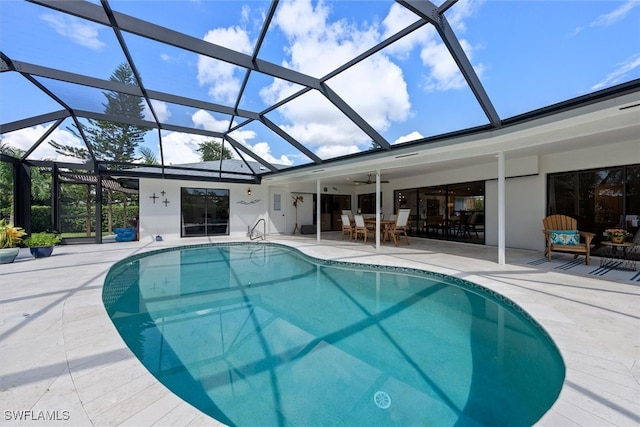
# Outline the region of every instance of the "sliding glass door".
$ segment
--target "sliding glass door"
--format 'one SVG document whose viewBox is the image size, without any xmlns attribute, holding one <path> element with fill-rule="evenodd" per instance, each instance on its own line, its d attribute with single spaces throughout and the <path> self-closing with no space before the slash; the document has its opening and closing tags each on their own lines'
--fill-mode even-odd
<svg viewBox="0 0 640 427">
<path fill-rule="evenodd" d="M 484 224 L 485 181 L 464 183 L 411 189 L 396 190 L 394 198 L 396 211 L 399 208 L 410 208 L 411 212 L 408 233 L 413 236 L 422 237 L 427 237 L 483 244 L 485 239 Z"/>
<path fill-rule="evenodd" d="M 187 237 L 196 236 L 229 235 L 229 189 L 181 188 L 181 237 Z"/>
</svg>

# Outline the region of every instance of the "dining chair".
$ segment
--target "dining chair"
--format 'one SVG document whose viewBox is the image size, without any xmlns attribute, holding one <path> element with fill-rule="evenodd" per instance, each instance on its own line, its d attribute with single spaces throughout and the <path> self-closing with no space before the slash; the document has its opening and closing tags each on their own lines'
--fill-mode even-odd
<svg viewBox="0 0 640 427">
<path fill-rule="evenodd" d="M 354 222 L 354 216 L 351 210 L 344 210 L 343 208 L 342 213 L 342 214 L 347 215 L 351 224 L 355 223 Z"/>
<path fill-rule="evenodd" d="M 350 241 L 353 237 L 354 230 L 351 224 L 351 222 L 347 214 L 342 214 L 341 217 L 342 226 L 341 239 L 343 239 L 345 234 L 349 234 Z"/>
<path fill-rule="evenodd" d="M 366 244 L 367 240 L 367 237 L 370 232 L 372 232 L 372 230 L 368 229 L 364 220 L 364 219 L 363 215 L 358 214 L 354 216 L 355 224 L 355 235 L 354 239 L 357 240 L 359 235 L 361 234 L 363 235 L 363 239 Z"/>
<path fill-rule="evenodd" d="M 397 215 L 396 222 L 389 231 L 393 239 L 396 247 L 398 244 L 398 238 L 402 233 L 405 237 L 409 246 L 409 241 L 407 231 L 408 223 L 411 209 L 399 209 Z"/>
</svg>

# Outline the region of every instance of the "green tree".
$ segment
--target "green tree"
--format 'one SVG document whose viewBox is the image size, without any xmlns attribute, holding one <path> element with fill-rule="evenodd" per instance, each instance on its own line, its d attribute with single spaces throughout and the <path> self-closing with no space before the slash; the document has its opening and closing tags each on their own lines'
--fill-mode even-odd
<svg viewBox="0 0 640 427">
<path fill-rule="evenodd" d="M 142 163 L 148 165 L 159 165 L 159 163 L 155 154 L 150 148 L 143 146 L 138 149 L 141 156 Z"/>
<path fill-rule="evenodd" d="M 13 223 L 13 216 L 12 218 L 14 201 L 13 186 L 13 164 L 6 162 L 0 162 L 0 219 L 5 219 L 12 223 Z M 14 148 L 5 143 L 0 142 L 0 152 L 9 156 L 18 158 L 20 156 Z"/>
<path fill-rule="evenodd" d="M 50 205 L 51 197 L 51 177 L 50 168 L 38 168 L 36 167 L 31 169 L 31 201 L 32 205 Z"/>
<path fill-rule="evenodd" d="M 212 140 L 208 140 L 210 141 L 205 141 L 199 144 L 198 152 L 200 152 L 202 161 L 209 161 L 225 159 L 232 159 L 232 153 L 229 149 L 225 147 L 219 142 Z"/>
<path fill-rule="evenodd" d="M 98 160 L 107 160 L 121 162 L 132 162 L 136 159 L 135 154 L 146 133 L 149 129 L 143 127 L 122 123 L 100 120 L 88 119 L 89 126 L 82 127 L 94 154 Z M 107 100 L 104 105 L 107 116 L 119 117 L 140 120 L 144 119 L 144 103 L 142 97 L 112 91 L 103 93 Z M 52 140 L 48 142 L 59 154 L 84 159 L 91 159 L 88 148 L 64 145 Z M 124 63 L 119 65 L 111 76 L 109 80 L 129 85 L 136 85 L 132 69 Z M 75 126 L 66 128 L 74 135 L 81 140 L 80 134 Z"/>
<path fill-rule="evenodd" d="M 32 207 L 42 207 L 49 208 L 51 196 L 51 182 L 49 170 L 45 168 L 32 167 L 31 170 L 31 203 Z M 13 187 L 14 183 L 13 168 L 13 164 L 6 162 L 0 162 L 0 217 L 8 220 L 12 222 L 14 199 Z M 16 158 L 21 158 L 25 152 L 0 142 L 0 152 L 9 156 Z M 37 231 L 44 231 L 35 228 L 33 229 Z"/>
<path fill-rule="evenodd" d="M 130 163 L 140 159 L 134 156 L 144 138 L 144 134 L 150 129 L 144 127 L 113 121 L 88 119 L 89 126 L 83 126 L 83 131 L 87 139 L 87 143 L 98 160 L 106 160 L 126 163 Z M 113 91 L 102 92 L 108 101 L 104 105 L 106 115 L 114 117 L 116 121 L 118 117 L 136 120 L 143 120 L 144 103 L 141 97 Z M 91 156 L 87 148 L 60 144 L 53 140 L 48 143 L 60 154 L 88 160 Z M 132 70 L 128 64 L 124 63 L 118 66 L 111 76 L 109 80 L 129 85 L 136 85 L 135 77 Z M 112 201 L 114 196 L 112 190 L 107 190 L 108 226 L 108 231 L 112 232 Z M 82 139 L 76 126 L 66 128 L 77 138 Z M 89 224 L 91 212 L 87 211 L 87 224 Z M 87 225 L 87 234 L 88 236 L 91 228 Z M 125 224 L 128 219 L 124 218 Z"/>
</svg>

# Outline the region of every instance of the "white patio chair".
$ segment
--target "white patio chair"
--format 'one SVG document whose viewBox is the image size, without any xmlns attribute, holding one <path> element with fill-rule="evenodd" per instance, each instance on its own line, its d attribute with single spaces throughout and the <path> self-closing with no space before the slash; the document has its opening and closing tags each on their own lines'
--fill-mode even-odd
<svg viewBox="0 0 640 427">
<path fill-rule="evenodd" d="M 354 216 L 351 210 L 344 210 L 343 208 L 342 213 L 343 215 L 347 215 L 351 224 L 355 223 L 354 222 Z"/>
<path fill-rule="evenodd" d="M 341 238 L 342 240 L 345 234 L 349 234 L 350 241 L 353 237 L 354 232 L 354 228 L 352 227 L 351 222 L 347 214 L 342 214 L 341 217 L 342 227 Z"/>
<path fill-rule="evenodd" d="M 407 233 L 407 230 L 411 209 L 399 209 L 397 216 L 395 225 L 393 225 L 389 231 L 396 247 L 398 244 L 398 236 L 402 233 L 405 237 L 409 246 L 409 241 Z"/>
<path fill-rule="evenodd" d="M 359 214 L 354 216 L 355 224 L 355 240 L 357 240 L 359 235 L 362 234 L 364 242 L 366 243 L 368 234 L 372 232 L 372 230 L 367 228 L 363 216 Z"/>
</svg>

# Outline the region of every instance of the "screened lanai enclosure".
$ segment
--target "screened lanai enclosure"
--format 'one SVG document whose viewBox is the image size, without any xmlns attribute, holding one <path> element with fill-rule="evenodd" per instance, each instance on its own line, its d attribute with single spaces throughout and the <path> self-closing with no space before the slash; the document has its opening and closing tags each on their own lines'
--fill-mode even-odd
<svg viewBox="0 0 640 427">
<path fill-rule="evenodd" d="M 541 9 L 535 2 L 399 1 L 115 1 L 0 1 L 0 135 L 2 190 L 0 213 L 31 232 L 52 229 L 100 241 L 102 233 L 136 224 L 139 178 L 179 179 L 214 182 L 260 184 L 264 178 L 306 169 L 317 171 L 334 164 L 406 156 L 407 150 L 446 146 L 451 137 L 478 137 L 549 114 L 640 90 L 640 67 L 631 67 L 622 77 L 608 79 L 583 91 L 583 86 L 566 88 L 583 69 L 602 63 L 609 53 L 606 46 L 638 36 L 631 25 L 599 35 L 598 44 L 576 37 L 553 54 L 556 73 L 528 73 L 526 62 L 542 61 L 546 52 L 523 44 L 547 45 L 559 35 L 525 24 L 525 19 L 543 18 L 551 28 L 578 8 L 575 2 L 558 2 Z M 426 216 L 435 203 L 453 203 L 434 194 L 442 188 L 423 183 L 407 190 L 416 203 L 412 226 L 418 236 L 436 236 L 442 231 L 429 226 Z M 483 210 L 483 190 L 474 187 L 455 210 Z M 488 75 L 489 50 L 507 57 Z M 547 87 L 553 95 L 535 96 L 524 89 Z M 589 47 L 590 58 L 573 56 L 578 44 Z M 601 1 L 601 14 L 612 8 Z M 511 19 L 489 20 L 498 14 Z"/>
</svg>

